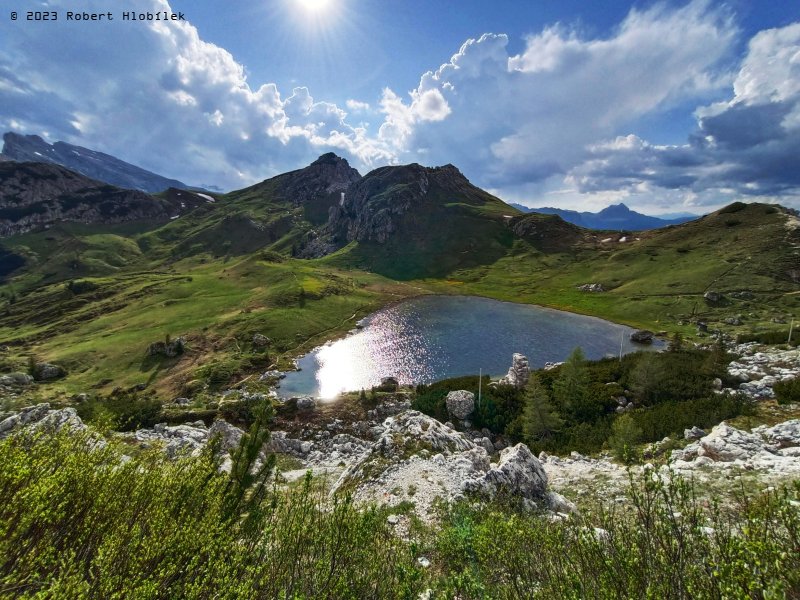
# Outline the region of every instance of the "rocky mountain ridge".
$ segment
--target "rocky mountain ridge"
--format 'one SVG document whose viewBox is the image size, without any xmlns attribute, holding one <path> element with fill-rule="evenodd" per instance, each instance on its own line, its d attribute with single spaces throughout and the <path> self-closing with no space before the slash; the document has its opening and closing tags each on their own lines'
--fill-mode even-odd
<svg viewBox="0 0 800 600">
<path fill-rule="evenodd" d="M 22 135 L 12 132 L 8 132 L 3 135 L 4 145 L 0 159 L 5 160 L 13 160 L 19 162 L 36 162 L 60 165 L 85 176 L 118 187 L 152 193 L 160 192 L 170 188 L 191 189 L 181 181 L 164 177 L 136 166 L 104 153 L 59 141 L 51 145 L 37 135 Z"/>
<path fill-rule="evenodd" d="M 87 224 L 108 225 L 135 221 L 164 222 L 186 210 L 206 202 L 208 199 L 188 191 L 177 191 L 179 195 L 157 198 L 136 190 L 123 189 L 90 179 L 59 165 L 40 163 L 7 161 L 0 163 L 0 237 L 8 237 L 51 225 L 60 220 Z"/>
</svg>

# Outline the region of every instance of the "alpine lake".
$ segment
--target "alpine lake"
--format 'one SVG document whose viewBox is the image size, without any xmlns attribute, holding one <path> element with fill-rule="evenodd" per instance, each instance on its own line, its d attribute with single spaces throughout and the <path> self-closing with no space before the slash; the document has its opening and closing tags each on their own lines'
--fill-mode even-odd
<svg viewBox="0 0 800 600">
<path fill-rule="evenodd" d="M 665 342 L 658 339 L 647 345 L 630 342 L 632 328 L 597 318 L 537 306 L 504 302 L 480 297 L 431 295 L 413 298 L 375 312 L 359 322 L 358 328 L 345 337 L 317 348 L 295 361 L 299 370 L 288 372 L 280 382 L 279 395 L 285 397 L 309 395 L 330 400 L 345 391 L 367 390 L 380 384 L 383 377 L 393 376 L 403 385 L 425 383 L 458 376 L 483 374 L 498 378 L 507 372 L 515 352 L 528 356 L 531 369 L 541 368 L 548 362 L 564 361 L 576 347 L 581 347 L 588 360 L 638 351 L 664 349 Z"/>
</svg>

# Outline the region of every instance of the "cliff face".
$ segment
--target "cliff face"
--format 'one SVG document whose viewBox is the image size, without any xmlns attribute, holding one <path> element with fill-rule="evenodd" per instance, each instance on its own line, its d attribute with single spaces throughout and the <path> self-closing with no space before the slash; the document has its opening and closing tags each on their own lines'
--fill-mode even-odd
<svg viewBox="0 0 800 600">
<path fill-rule="evenodd" d="M 172 208 L 169 203 L 138 191 L 121 189 L 92 180 L 55 164 L 32 163 L 5 161 L 0 164 L 0 236 L 5 237 L 25 232 L 63 220 L 82 223 L 113 224 L 131 221 L 169 221 Z"/>
<path fill-rule="evenodd" d="M 441 195 L 467 202 L 473 201 L 478 202 L 478 190 L 452 165 L 433 168 L 422 167 L 418 163 L 404 166 L 378 168 L 347 189 L 344 203 L 333 207 L 330 212 L 327 229 L 334 239 L 343 244 L 353 241 L 385 243 L 391 235 L 400 229 L 402 223 L 426 218 L 426 209 Z"/>
<path fill-rule="evenodd" d="M 160 192 L 169 188 L 188 189 L 187 185 L 177 180 L 167 178 L 123 161 L 107 154 L 63 142 L 49 144 L 40 137 L 35 135 L 26 136 L 10 132 L 3 135 L 4 145 L 1 157 L 21 162 L 34 162 L 60 165 L 85 176 L 108 184 L 127 189 L 133 189 L 151 193 Z"/>
<path fill-rule="evenodd" d="M 315 161 L 305 168 L 280 175 L 272 180 L 276 185 L 276 194 L 279 199 L 289 201 L 296 206 L 319 202 L 323 199 L 330 199 L 331 203 L 338 203 L 341 192 L 346 192 L 351 185 L 359 181 L 361 177 L 357 170 L 352 168 L 346 160 L 330 152 L 321 156 Z"/>
</svg>

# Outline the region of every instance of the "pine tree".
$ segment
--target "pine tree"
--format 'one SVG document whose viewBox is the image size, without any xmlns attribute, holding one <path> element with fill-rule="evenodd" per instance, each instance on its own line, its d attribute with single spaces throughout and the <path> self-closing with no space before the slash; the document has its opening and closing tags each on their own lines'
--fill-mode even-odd
<svg viewBox="0 0 800 600">
<path fill-rule="evenodd" d="M 590 400 L 589 389 L 585 365 L 585 355 L 580 347 L 576 347 L 565 362 L 560 368 L 560 373 L 553 385 L 554 399 L 559 407 L 569 412 L 576 421 L 591 421 L 595 416 L 596 408 Z"/>
<path fill-rule="evenodd" d="M 548 438 L 562 426 L 563 421 L 557 412 L 553 409 L 546 389 L 536 374 L 532 374 L 524 393 L 524 406 L 522 418 L 523 435 L 526 443 L 530 445 Z"/>
</svg>

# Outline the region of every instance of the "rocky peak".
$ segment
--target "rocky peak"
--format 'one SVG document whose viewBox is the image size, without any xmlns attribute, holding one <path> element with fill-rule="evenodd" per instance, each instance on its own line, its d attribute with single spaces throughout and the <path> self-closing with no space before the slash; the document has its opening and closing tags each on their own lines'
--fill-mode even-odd
<svg viewBox="0 0 800 600">
<path fill-rule="evenodd" d="M 408 165 L 381 167 L 371 172 L 348 189 L 344 203 L 331 209 L 327 230 L 342 244 L 355 240 L 383 243 L 398 229 L 400 219 L 408 213 L 417 213 L 426 202 L 431 188 L 436 188 L 449 196 L 467 196 L 476 189 L 456 167 L 450 164 L 440 167 L 431 168 L 414 163 Z"/>
<path fill-rule="evenodd" d="M 57 221 L 112 224 L 133 221 L 167 221 L 171 214 L 169 204 L 138 191 L 120 189 L 85 177 L 56 164 L 8 161 L 0 163 L 0 237 L 8 236 L 51 225 Z"/>
<path fill-rule="evenodd" d="M 307 167 L 275 177 L 270 181 L 277 184 L 277 194 L 283 199 L 290 202 L 296 206 L 304 205 L 309 203 L 326 201 L 333 205 L 338 203 L 340 199 L 339 195 L 362 178 L 357 170 L 351 167 L 346 159 L 340 157 L 333 153 L 325 153 Z"/>
</svg>

